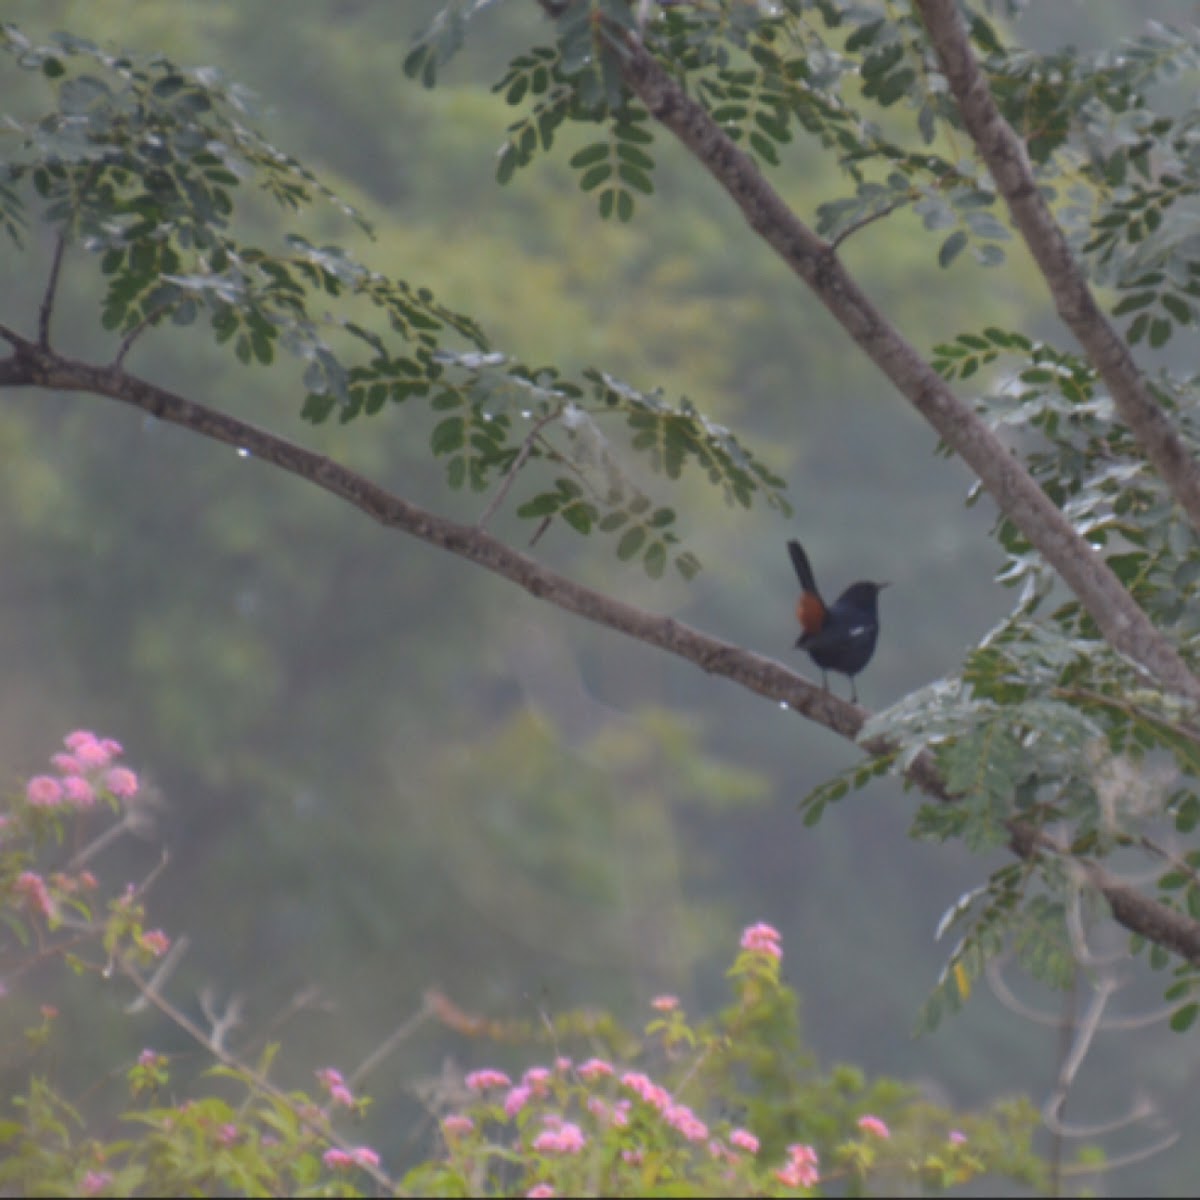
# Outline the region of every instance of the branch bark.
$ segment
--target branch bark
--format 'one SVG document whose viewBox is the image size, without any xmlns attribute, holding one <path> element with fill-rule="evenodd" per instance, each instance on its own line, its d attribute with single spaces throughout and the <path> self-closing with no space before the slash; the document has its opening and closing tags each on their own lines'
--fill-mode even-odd
<svg viewBox="0 0 1200 1200">
<path fill-rule="evenodd" d="M 1084 273 L 1038 187 L 1023 142 L 1001 114 L 970 45 L 967 29 L 956 0 L 916 0 L 916 5 L 968 133 L 984 161 L 1048 287 L 1060 317 L 1076 337 L 1108 388 L 1119 414 L 1196 529 L 1200 529 L 1200 466 L 1150 391 L 1124 339 L 1097 304 Z"/>
<path fill-rule="evenodd" d="M 239 419 L 141 379 L 115 366 L 97 366 L 72 360 L 0 326 L 0 335 L 14 347 L 13 355 L 0 360 L 0 387 L 29 387 L 94 394 L 127 404 L 169 423 L 250 454 L 341 499 L 382 524 L 472 561 L 555 606 L 689 661 L 708 673 L 723 677 L 766 699 L 785 706 L 855 743 L 872 757 L 893 753 L 894 747 L 882 739 L 857 740 L 868 713 L 817 687 L 779 663 L 713 637 L 669 617 L 653 614 L 574 582 L 514 550 L 478 526 L 459 524 L 408 502 L 339 463 Z M 1033 827 L 1014 821 L 1010 826 L 1012 850 L 1026 859 L 1049 853 L 1079 863 L 1089 883 L 1107 899 L 1115 919 L 1128 930 L 1200 964 L 1200 924 L 1142 894 L 1093 862 L 1078 859 Z M 931 755 L 920 754 L 906 772 L 907 782 L 941 803 L 955 803 Z"/>
<path fill-rule="evenodd" d="M 1200 681 L 1109 569 L 979 416 L 959 399 L 846 271 L 833 249 L 792 212 L 749 157 L 678 84 L 635 36 L 617 30 L 612 36 L 621 38 L 624 78 L 654 118 L 674 134 L 730 195 L 752 228 L 810 288 L 863 351 L 978 476 L 1001 510 L 1017 525 L 1072 589 L 1112 647 L 1141 664 L 1163 687 L 1200 702 Z"/>
</svg>

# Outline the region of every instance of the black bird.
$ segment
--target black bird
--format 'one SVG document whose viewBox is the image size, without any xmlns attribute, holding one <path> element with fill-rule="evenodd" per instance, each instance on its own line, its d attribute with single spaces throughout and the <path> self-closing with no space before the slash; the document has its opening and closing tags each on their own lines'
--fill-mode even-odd
<svg viewBox="0 0 1200 1200">
<path fill-rule="evenodd" d="M 878 593 L 889 583 L 857 582 L 849 586 L 832 605 L 827 607 L 821 598 L 808 558 L 798 541 L 788 541 L 788 549 L 802 589 L 796 605 L 796 614 L 803 631 L 795 644 L 797 648 L 805 649 L 822 672 L 823 688 L 828 688 L 826 672 L 830 670 L 846 674 L 850 680 L 852 701 L 857 703 L 854 676 L 865 668 L 873 655 L 879 630 Z"/>
</svg>

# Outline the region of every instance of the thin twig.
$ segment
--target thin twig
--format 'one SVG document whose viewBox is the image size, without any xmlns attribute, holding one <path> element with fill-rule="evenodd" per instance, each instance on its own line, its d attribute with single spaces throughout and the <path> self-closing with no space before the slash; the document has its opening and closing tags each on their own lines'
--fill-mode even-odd
<svg viewBox="0 0 1200 1200">
<path fill-rule="evenodd" d="M 57 236 L 49 277 L 39 311 L 38 330 L 38 343 L 44 349 L 49 349 L 50 324 L 66 242 L 66 233 L 62 230 Z"/>
<path fill-rule="evenodd" d="M 419 1027 L 433 1015 L 433 1007 L 427 997 L 419 1009 L 402 1023 L 396 1030 L 370 1053 L 349 1076 L 348 1082 L 352 1089 L 397 1048 L 414 1034 Z"/>
<path fill-rule="evenodd" d="M 162 302 L 150 309 L 126 336 L 121 343 L 111 365 L 115 368 L 120 368 L 133 343 L 149 327 L 174 306 L 175 300 Z"/>
<path fill-rule="evenodd" d="M 321 1001 L 319 988 L 314 985 L 307 985 L 294 995 L 259 1032 L 242 1046 L 242 1052 L 247 1053 L 261 1045 L 267 1044 L 297 1013 L 312 1009 L 322 1008 L 328 1011 L 334 1007 L 331 1003 Z"/>
<path fill-rule="evenodd" d="M 478 528 L 483 529 L 503 501 L 524 464 L 527 460 L 542 429 L 561 416 L 562 410 L 559 406 L 539 418 L 532 427 L 523 442 L 517 456 L 497 489 L 495 494 L 476 523 Z"/>
<path fill-rule="evenodd" d="M 66 868 L 69 872 L 78 870 L 126 833 L 132 832 L 134 822 L 133 810 L 127 808 L 120 821 L 106 829 L 93 840 L 78 851 L 69 861 Z"/>
<path fill-rule="evenodd" d="M 868 225 L 889 215 L 909 203 L 910 197 L 903 197 L 892 202 L 880 209 L 853 222 L 845 229 L 840 232 L 829 244 L 830 251 L 835 252 L 852 235 Z"/>
<path fill-rule="evenodd" d="M 989 960 L 984 969 L 992 993 L 1003 1006 L 1029 1022 L 1056 1029 L 1062 1028 L 1065 1020 L 1062 1016 L 1038 1009 L 1021 999 L 1011 988 L 1003 974 L 1004 957 Z M 1106 1017 L 1100 1025 L 1100 1032 L 1129 1032 L 1148 1027 L 1168 1019 L 1189 1000 L 1175 1005 L 1166 1006 L 1144 1013 L 1115 1017 Z"/>
<path fill-rule="evenodd" d="M 186 934 L 182 934 L 173 940 L 166 954 L 157 966 L 154 973 L 147 983 L 147 990 L 160 991 L 177 967 L 190 944 L 190 939 Z M 140 993 L 124 1008 L 127 1014 L 134 1015 L 144 1010 L 148 1002 Z"/>
<path fill-rule="evenodd" d="M 1083 1163 L 1073 1164 L 1063 1167 L 1061 1174 L 1065 1177 L 1071 1177 L 1104 1173 L 1138 1163 L 1165 1151 L 1178 1142 L 1181 1135 L 1177 1132 L 1172 1132 L 1159 1141 L 1141 1149 L 1116 1157 L 1106 1156 L 1100 1164 L 1094 1165 Z"/>
<path fill-rule="evenodd" d="M 15 347 L 18 348 L 26 343 L 25 339 L 5 325 L 0 324 L 0 337 Z"/>
<path fill-rule="evenodd" d="M 199 998 L 201 1009 L 211 1028 L 209 1036 L 213 1045 L 224 1048 L 228 1034 L 242 1023 L 244 1008 L 242 998 L 236 994 L 231 997 L 226 1005 L 223 1014 L 217 1011 L 215 992 L 211 986 L 206 986 L 201 992 Z"/>
</svg>

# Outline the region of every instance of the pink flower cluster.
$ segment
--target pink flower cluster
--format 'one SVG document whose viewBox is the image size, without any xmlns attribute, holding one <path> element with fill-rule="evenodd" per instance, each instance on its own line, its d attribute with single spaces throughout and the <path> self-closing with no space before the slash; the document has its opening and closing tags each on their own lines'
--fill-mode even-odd
<svg viewBox="0 0 1200 1200">
<path fill-rule="evenodd" d="M 579 1126 L 573 1123 L 547 1119 L 546 1126 L 533 1142 L 533 1149 L 538 1152 L 567 1154 L 580 1153 L 586 1144 L 586 1138 Z"/>
<path fill-rule="evenodd" d="M 355 1097 L 339 1071 L 333 1068 L 324 1068 L 316 1071 L 317 1078 L 330 1097 L 331 1102 L 336 1106 L 348 1108 L 353 1108 L 356 1103 Z"/>
<path fill-rule="evenodd" d="M 782 951 L 779 943 L 781 936 L 775 928 L 767 924 L 760 922 L 746 928 L 743 933 L 740 944 L 742 949 L 765 954 L 778 960 L 782 958 Z"/>
<path fill-rule="evenodd" d="M 577 1075 L 586 1082 L 594 1082 L 601 1078 L 610 1077 L 614 1074 L 614 1069 L 611 1064 L 604 1060 L 594 1057 L 579 1065 L 577 1069 Z"/>
<path fill-rule="evenodd" d="M 502 1071 L 490 1068 L 486 1068 L 471 1072 L 466 1076 L 465 1081 L 467 1088 L 473 1091 L 480 1092 L 498 1088 L 507 1088 L 512 1086 L 511 1079 Z"/>
<path fill-rule="evenodd" d="M 161 928 L 142 932 L 138 940 L 140 945 L 156 957 L 162 957 L 170 947 L 171 942 L 169 937 Z"/>
<path fill-rule="evenodd" d="M 808 1145 L 794 1144 L 788 1147 L 788 1160 L 784 1167 L 775 1171 L 776 1176 L 785 1187 L 800 1189 L 814 1187 L 820 1180 L 818 1155 L 815 1149 Z"/>
<path fill-rule="evenodd" d="M 753 1133 L 741 1128 L 737 1128 L 730 1133 L 729 1140 L 732 1145 L 751 1154 L 756 1154 L 761 1146 L 759 1140 Z"/>
<path fill-rule="evenodd" d="M 100 738 L 90 731 L 78 730 L 63 739 L 68 751 L 56 753 L 51 760 L 58 776 L 38 775 L 31 778 L 26 786 L 26 800 L 32 808 L 55 808 L 65 804 L 77 809 L 90 809 L 96 802 L 97 788 L 119 798 L 130 798 L 138 792 L 139 784 L 136 774 L 126 767 L 113 765 L 113 761 L 124 752 L 121 743 L 109 738 Z"/>
<path fill-rule="evenodd" d="M 669 1092 L 660 1085 L 656 1084 L 646 1075 L 640 1072 L 627 1072 L 621 1076 L 621 1084 L 633 1092 L 642 1100 L 659 1111 L 664 1113 L 673 1102 Z"/>
<path fill-rule="evenodd" d="M 474 1131 L 475 1125 L 471 1118 L 462 1114 L 448 1114 L 442 1121 L 442 1130 L 447 1139 L 461 1137 Z"/>
<path fill-rule="evenodd" d="M 89 1170 L 85 1175 L 80 1185 L 80 1191 L 82 1195 L 89 1196 L 97 1195 L 112 1183 L 112 1177 L 111 1173 L 104 1171 Z"/>
<path fill-rule="evenodd" d="M 28 870 L 20 873 L 14 885 L 15 894 L 23 897 L 30 906 L 47 918 L 53 917 L 56 910 L 54 900 L 44 879 L 40 874 Z"/>
<path fill-rule="evenodd" d="M 326 1167 L 332 1169 L 349 1169 L 353 1167 L 378 1168 L 381 1160 L 379 1154 L 370 1147 L 360 1146 L 348 1151 L 337 1148 L 330 1148 L 323 1156 L 323 1161 Z"/>
<path fill-rule="evenodd" d="M 883 1140 L 890 1138 L 890 1131 L 886 1123 L 879 1117 L 872 1115 L 864 1115 L 858 1119 L 857 1126 L 862 1131 Z"/>
</svg>

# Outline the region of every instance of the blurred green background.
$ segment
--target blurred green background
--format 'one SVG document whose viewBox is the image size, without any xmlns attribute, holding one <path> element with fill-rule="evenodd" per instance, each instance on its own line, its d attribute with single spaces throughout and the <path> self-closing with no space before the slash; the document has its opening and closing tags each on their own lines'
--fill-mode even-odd
<svg viewBox="0 0 1200 1200">
<path fill-rule="evenodd" d="M 916 799 L 884 781 L 804 830 L 796 802 L 856 752 L 831 734 L 681 662 L 560 613 L 465 563 L 386 530 L 298 481 L 96 397 L 6 392 L 1 406 L 0 755 L 14 783 L 40 769 L 62 734 L 81 725 L 120 739 L 161 796 L 157 833 L 98 862 L 106 879 L 140 878 L 167 845 L 171 865 L 151 894 L 151 922 L 191 941 L 170 991 L 186 1007 L 204 985 L 245 997 L 248 1034 L 262 1029 L 310 984 L 323 1001 L 289 1020 L 284 1076 L 307 1087 L 314 1066 L 352 1067 L 439 987 L 470 1012 L 515 1020 L 600 1003 L 638 1021 L 655 991 L 676 990 L 694 1010 L 717 1002 L 740 927 L 760 918 L 779 926 L 816 1052 L 925 1084 L 938 1099 L 969 1106 L 1016 1089 L 1041 1099 L 1054 1078 L 1056 1034 L 1009 1013 L 985 992 L 934 1037 L 912 1038 L 915 1015 L 947 952 L 932 939 L 940 913 L 997 863 L 905 838 Z M 605 367 L 645 389 L 660 385 L 738 431 L 788 483 L 796 516 L 728 509 L 700 480 L 650 480 L 653 495 L 680 508 L 682 531 L 706 568 L 694 582 L 650 580 L 597 543 L 556 528 L 534 553 L 581 581 L 811 671 L 792 649 L 794 582 L 783 543 L 802 537 L 828 594 L 857 578 L 887 578 L 880 648 L 858 691 L 876 709 L 948 671 L 1005 610 L 987 506 L 964 508 L 970 474 L 934 453 L 935 440 L 686 156 L 659 137 L 657 188 L 629 226 L 603 224 L 565 166 L 570 145 L 498 189 L 492 172 L 510 112 L 488 90 L 509 55 L 540 37 L 534 4 L 492 5 L 437 91 L 405 80 L 399 65 L 434 1 L 313 0 L 225 2 L 9 0 L 3 15 L 36 38 L 58 28 L 192 65 L 213 64 L 257 93 L 259 128 L 367 214 L 379 235 L 372 244 L 331 211 L 315 210 L 303 227 L 478 318 L 494 343 L 530 363 Z M 397 407 L 346 428 L 303 425 L 298 366 L 242 369 L 195 330 L 148 335 L 129 358 L 131 370 L 335 456 L 421 504 L 470 520 L 484 503 L 449 491 L 427 457 L 427 418 Z M 1044 292 L 1019 251 L 1003 271 L 982 271 L 964 256 L 943 273 L 917 222 L 898 216 L 865 229 L 845 246 L 846 262 L 919 348 L 992 322 L 1055 335 Z M 1074 1119 L 1105 1118 L 1146 1090 L 1191 1134 L 1197 1119 L 1181 1108 L 1197 1069 L 1194 1041 L 1153 1033 L 1103 1042 L 1085 1068 L 1094 1082 L 1071 1098 Z M 427 1026 L 370 1077 L 372 1143 L 397 1155 L 421 1121 L 415 1083 L 453 1066 L 527 1065 L 532 1059 Z M 148 1013 L 131 1019 L 115 986 L 66 1011 L 87 1028 L 91 1059 L 62 1065 L 82 1081 L 113 1064 L 114 1050 L 187 1045 Z M 1033 39 L 1105 45 L 1150 12 L 1188 16 L 1188 5 L 1057 4 L 1027 20 Z M 64 351 L 105 358 L 113 345 L 96 320 L 94 261 L 68 255 L 56 332 Z M 30 333 L 52 242 L 34 230 L 26 256 L 5 248 L 0 320 Z M 776 181 L 803 217 L 843 186 L 815 148 L 797 142 Z M 1200 1164 L 1182 1148 L 1110 1181 L 1113 1193 L 1179 1189 Z M 47 97 L 30 78 L 5 81 L 7 104 L 32 113 Z M 264 241 L 295 223 L 255 202 L 248 220 Z M 529 528 L 500 516 L 494 528 L 523 545 Z"/>
</svg>

